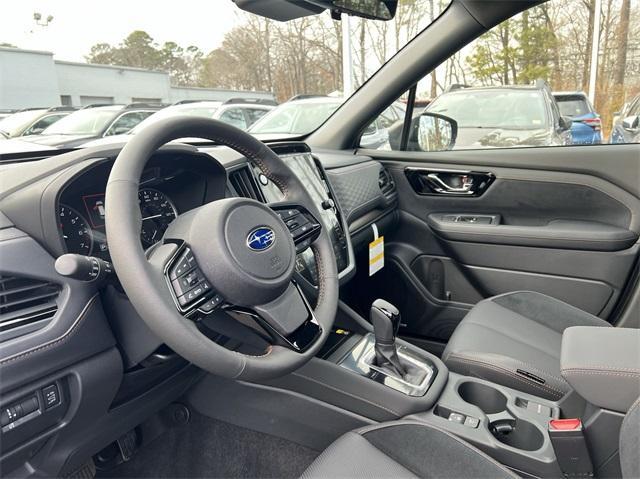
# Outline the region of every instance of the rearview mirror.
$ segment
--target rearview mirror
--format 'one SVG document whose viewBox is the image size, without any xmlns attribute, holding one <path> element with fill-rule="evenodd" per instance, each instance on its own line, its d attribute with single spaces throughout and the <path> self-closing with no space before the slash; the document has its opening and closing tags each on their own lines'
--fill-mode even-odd
<svg viewBox="0 0 640 479">
<path fill-rule="evenodd" d="M 458 126 L 456 121 L 446 116 L 434 113 L 425 112 L 419 118 L 417 133 L 417 142 L 421 151 L 440 151 L 452 149 L 456 142 Z"/>
<path fill-rule="evenodd" d="M 639 129 L 640 127 L 640 116 L 636 115 L 632 116 L 630 116 L 623 119 L 622 122 L 622 126 L 625 130 L 630 131 L 635 131 Z"/>
<path fill-rule="evenodd" d="M 370 19 L 387 21 L 393 19 L 395 15 L 397 7 L 397 0 L 307 0 L 307 2 L 326 8 L 332 11 L 366 18 Z"/>
</svg>

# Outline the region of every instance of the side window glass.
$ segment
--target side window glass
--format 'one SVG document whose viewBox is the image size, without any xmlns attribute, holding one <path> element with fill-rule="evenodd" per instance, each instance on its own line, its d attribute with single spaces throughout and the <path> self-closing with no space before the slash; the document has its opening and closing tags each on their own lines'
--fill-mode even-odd
<svg viewBox="0 0 640 479">
<path fill-rule="evenodd" d="M 262 109 L 246 109 L 245 111 L 247 118 L 247 123 L 248 121 L 247 127 L 251 126 L 254 123 L 268 112 L 270 110 Z"/>
<path fill-rule="evenodd" d="M 388 139 L 379 149 L 424 151 L 471 149 L 541 147 L 614 143 L 640 143 L 640 76 L 637 66 L 640 59 L 634 34 L 640 26 L 640 4 L 636 2 L 603 2 L 600 25 L 596 25 L 589 9 L 601 2 L 551 0 L 535 6 L 493 28 L 452 56 L 423 78 L 415 88 L 415 103 L 411 105 L 412 119 L 403 137 L 404 121 L 392 125 L 388 109 L 372 120 L 385 129 Z M 367 128 L 361 138 L 360 147 L 370 147 Z M 598 48 L 597 62 L 590 63 L 592 48 Z M 407 91 L 395 104 L 406 104 L 409 96 Z M 586 38 L 601 40 L 599 45 Z M 575 38 L 585 39 L 576 43 Z"/>
<path fill-rule="evenodd" d="M 109 129 L 105 134 L 105 136 L 117 135 L 126 134 L 139 123 L 146 118 L 154 112 L 141 112 L 133 112 L 127 113 L 123 115 L 114 122 Z"/>
<path fill-rule="evenodd" d="M 233 108 L 225 111 L 221 114 L 219 120 L 232 125 L 243 130 L 247 128 L 246 122 L 243 113 L 241 109 Z"/>
<path fill-rule="evenodd" d="M 37 135 L 41 133 L 48 127 L 66 115 L 49 115 L 34 123 L 32 126 L 23 133 L 23 136 L 33 135 Z"/>
</svg>

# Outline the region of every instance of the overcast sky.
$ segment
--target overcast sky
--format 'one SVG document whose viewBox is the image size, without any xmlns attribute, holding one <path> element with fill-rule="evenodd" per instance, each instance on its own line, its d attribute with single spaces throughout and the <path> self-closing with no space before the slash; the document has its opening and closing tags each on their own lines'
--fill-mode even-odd
<svg viewBox="0 0 640 479">
<path fill-rule="evenodd" d="M 100 42 L 117 44 L 133 30 L 145 30 L 159 43 L 174 41 L 183 46 L 195 45 L 208 52 L 220 45 L 224 35 L 238 21 L 237 14 L 239 10 L 231 0 L 181 0 L 177 1 L 157 0 L 18 0 L 4 6 L 0 15 L 0 43 L 11 43 L 21 48 L 52 51 L 59 60 L 85 61 L 84 57 L 93 45 Z M 48 27 L 37 26 L 33 18 L 34 12 L 42 13 L 43 19 L 52 14 L 54 18 Z"/>
</svg>

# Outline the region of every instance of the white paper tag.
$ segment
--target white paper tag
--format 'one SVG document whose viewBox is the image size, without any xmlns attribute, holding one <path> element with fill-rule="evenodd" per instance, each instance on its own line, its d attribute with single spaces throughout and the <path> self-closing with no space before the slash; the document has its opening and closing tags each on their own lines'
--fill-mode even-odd
<svg viewBox="0 0 640 479">
<path fill-rule="evenodd" d="M 377 225 L 374 223 L 372 227 L 374 234 L 374 240 L 369 245 L 369 276 L 373 275 L 379 271 L 384 267 L 384 236 L 378 236 L 378 232 Z"/>
</svg>

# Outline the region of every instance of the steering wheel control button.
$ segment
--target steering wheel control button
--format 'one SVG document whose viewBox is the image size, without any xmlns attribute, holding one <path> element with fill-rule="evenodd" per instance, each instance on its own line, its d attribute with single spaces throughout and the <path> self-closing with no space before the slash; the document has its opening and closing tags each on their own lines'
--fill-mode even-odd
<svg viewBox="0 0 640 479">
<path fill-rule="evenodd" d="M 207 284 L 207 289 L 211 287 L 205 280 L 204 275 L 199 268 L 194 268 L 194 269 L 185 274 L 178 278 L 172 281 L 172 285 L 175 292 L 177 296 L 181 296 L 193 289 L 200 284 Z"/>
<path fill-rule="evenodd" d="M 276 210 L 276 212 L 281 219 L 286 222 L 288 219 L 299 214 L 299 211 L 298 211 L 294 209 L 285 209 L 281 210 Z"/>
<path fill-rule="evenodd" d="M 296 253 L 300 253 L 309 247 L 318 237 L 321 230 L 321 226 L 309 212 L 301 206 L 293 208 L 289 207 L 280 209 L 277 206 L 275 210 L 284 222 L 292 237 L 296 248 Z"/>
<path fill-rule="evenodd" d="M 178 298 L 179 303 L 181 306 L 185 306 L 195 301 L 203 296 L 206 292 L 205 288 L 201 285 L 186 293 Z"/>
<path fill-rule="evenodd" d="M 201 305 L 198 309 L 200 312 L 207 314 L 211 312 L 217 308 L 223 302 L 223 298 L 218 294 L 216 294 L 210 299 Z"/>
<path fill-rule="evenodd" d="M 61 401 L 60 395 L 57 384 L 52 384 L 47 386 L 42 389 L 42 393 L 44 400 L 45 409 L 49 409 L 58 405 Z"/>
<path fill-rule="evenodd" d="M 188 272 L 196 266 L 195 258 L 191 250 L 187 248 L 177 263 L 172 269 L 170 273 L 170 279 L 174 280 Z"/>
</svg>

